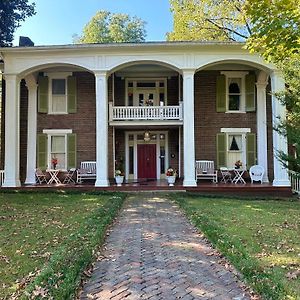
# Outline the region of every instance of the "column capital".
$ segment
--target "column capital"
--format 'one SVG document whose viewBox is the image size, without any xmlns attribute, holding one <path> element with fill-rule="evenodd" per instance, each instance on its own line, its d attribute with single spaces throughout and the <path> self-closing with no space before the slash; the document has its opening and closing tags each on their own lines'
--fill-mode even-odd
<svg viewBox="0 0 300 300">
<path fill-rule="evenodd" d="M 34 89 L 38 87 L 37 81 L 36 77 L 32 74 L 30 75 L 29 75 L 25 77 L 26 85 L 28 89 Z"/>
<path fill-rule="evenodd" d="M 255 83 L 256 87 L 259 89 L 266 89 L 267 85 L 268 85 L 268 81 L 259 81 Z"/>
<path fill-rule="evenodd" d="M 6 81 L 12 80 L 19 81 L 20 81 L 19 76 L 18 78 L 18 74 L 6 73 L 4 73 L 3 76 Z"/>
<path fill-rule="evenodd" d="M 194 75 L 196 71 L 196 69 L 194 68 L 185 68 L 181 69 L 183 77 L 185 75 L 189 76 L 190 75 Z"/>
<path fill-rule="evenodd" d="M 108 71 L 106 70 L 95 70 L 94 73 L 95 77 L 103 77 L 107 78 L 108 76 Z"/>
</svg>

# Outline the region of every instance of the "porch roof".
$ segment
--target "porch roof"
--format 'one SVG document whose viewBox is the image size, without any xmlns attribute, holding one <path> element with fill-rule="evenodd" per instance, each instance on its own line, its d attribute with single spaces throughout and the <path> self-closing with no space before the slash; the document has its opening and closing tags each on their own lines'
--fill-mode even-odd
<svg viewBox="0 0 300 300">
<path fill-rule="evenodd" d="M 188 46 L 189 47 L 200 48 L 198 47 L 219 46 L 217 47 L 223 46 L 230 47 L 240 49 L 246 44 L 242 42 L 224 41 L 147 41 L 149 42 L 137 43 L 98 43 L 76 44 L 54 45 L 24 46 L 0 47 L 0 51 L 4 53 L 7 52 L 27 52 L 33 50 L 57 50 L 68 49 L 72 50 L 93 49 L 109 49 L 140 48 L 153 48 L 168 47 L 176 49 L 177 48 L 181 49 Z"/>
</svg>

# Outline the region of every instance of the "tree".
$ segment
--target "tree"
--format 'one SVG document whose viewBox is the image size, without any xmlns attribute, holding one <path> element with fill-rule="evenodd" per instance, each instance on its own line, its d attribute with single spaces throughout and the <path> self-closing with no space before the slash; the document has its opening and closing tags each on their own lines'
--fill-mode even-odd
<svg viewBox="0 0 300 300">
<path fill-rule="evenodd" d="M 171 7 L 174 17 L 174 27 L 173 32 L 167 34 L 167 40 L 173 41 L 178 40 L 196 40 L 209 41 L 213 40 L 224 41 L 243 41 L 248 38 L 251 33 L 251 25 L 247 16 L 244 10 L 245 0 L 170 0 Z"/>
<path fill-rule="evenodd" d="M 118 43 L 125 42 L 144 42 L 146 34 L 145 28 L 145 22 L 139 18 L 135 17 L 131 18 L 128 14 L 113 14 L 109 12 L 105 11 L 98 11 L 88 24 L 84 27 L 82 36 L 75 42 L 82 43 L 110 43 L 114 42 Z"/>
<path fill-rule="evenodd" d="M 286 84 L 286 90 L 277 95 L 280 101 L 287 106 L 287 116 L 286 120 L 279 120 L 278 126 L 275 129 L 281 134 L 287 137 L 290 144 L 295 146 L 296 154 L 286 154 L 282 152 L 276 153 L 284 166 L 300 173 L 300 11 L 299 0 L 249 0 L 245 7 L 246 14 L 251 18 L 253 26 L 251 36 L 247 42 L 247 47 L 250 51 L 260 53 L 267 61 L 272 62 L 282 71 Z"/>
<path fill-rule="evenodd" d="M 28 0 L 1 0 L 0 3 L 0 46 L 3 47 L 12 45 L 13 37 L 15 30 L 19 27 L 21 22 L 25 20 L 26 18 L 31 16 L 35 14 L 35 3 L 28 4 Z"/>
</svg>

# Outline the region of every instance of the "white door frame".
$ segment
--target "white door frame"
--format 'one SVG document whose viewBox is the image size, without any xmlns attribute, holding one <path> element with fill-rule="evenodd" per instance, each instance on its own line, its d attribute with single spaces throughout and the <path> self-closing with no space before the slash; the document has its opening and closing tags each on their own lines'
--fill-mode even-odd
<svg viewBox="0 0 300 300">
<path fill-rule="evenodd" d="M 137 140 L 137 135 L 144 135 L 145 130 L 143 131 L 126 131 L 125 134 L 125 176 L 126 180 L 131 179 L 138 180 L 138 170 L 137 145 L 140 144 L 156 144 L 156 166 L 157 180 L 165 178 L 165 174 L 161 174 L 160 171 L 161 166 L 160 165 L 160 134 L 165 134 L 165 140 L 164 138 L 165 144 L 165 173 L 167 169 L 169 164 L 169 160 L 168 131 L 162 130 L 149 130 L 151 135 L 156 134 L 156 140 L 152 140 L 147 142 L 141 140 Z M 129 167 L 128 169 L 129 163 L 129 135 L 133 135 L 134 139 L 131 145 L 133 144 L 134 154 L 134 171 L 133 178 L 129 178 Z"/>
</svg>

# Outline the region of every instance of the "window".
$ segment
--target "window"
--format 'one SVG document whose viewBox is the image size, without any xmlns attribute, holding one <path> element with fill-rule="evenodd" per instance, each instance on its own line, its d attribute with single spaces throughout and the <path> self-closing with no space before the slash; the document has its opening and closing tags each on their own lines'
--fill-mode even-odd
<svg viewBox="0 0 300 300">
<path fill-rule="evenodd" d="M 71 78 L 76 79 L 73 77 L 71 72 L 58 72 L 56 73 L 46 73 L 45 75 L 49 78 L 48 91 L 48 114 L 68 114 L 68 101 L 69 85 L 69 79 Z M 76 89 L 71 84 L 72 90 Z M 75 91 L 72 92 L 75 93 Z M 76 88 L 76 83 L 75 86 Z"/>
<path fill-rule="evenodd" d="M 55 113 L 67 113 L 67 104 L 66 85 L 66 79 L 52 79 L 51 85 L 52 89 L 51 98 L 50 104 L 51 102 L 50 112 Z"/>
<path fill-rule="evenodd" d="M 236 162 L 241 160 L 243 168 L 248 168 L 256 162 L 256 141 L 255 134 L 251 132 L 250 128 L 221 128 L 221 133 L 217 134 L 217 154 L 218 168 L 225 166 L 229 168 L 233 168 Z"/>
<path fill-rule="evenodd" d="M 68 145 L 69 140 L 68 137 L 73 134 L 71 129 L 47 129 L 42 131 L 44 132 L 42 133 L 47 134 L 47 163 L 47 168 L 53 168 L 53 159 L 57 159 L 56 169 L 60 169 L 64 170 L 68 169 L 68 150 L 72 152 L 76 149 L 70 149 L 70 145 Z M 75 142 L 72 146 L 75 147 Z"/>
<path fill-rule="evenodd" d="M 220 72 L 222 73 L 220 74 L 225 75 L 225 83 L 226 105 L 226 112 L 244 112 L 246 111 L 246 107 L 245 84 L 245 78 L 248 73 L 249 72 L 231 71 Z"/>
</svg>

